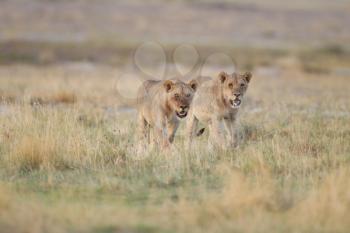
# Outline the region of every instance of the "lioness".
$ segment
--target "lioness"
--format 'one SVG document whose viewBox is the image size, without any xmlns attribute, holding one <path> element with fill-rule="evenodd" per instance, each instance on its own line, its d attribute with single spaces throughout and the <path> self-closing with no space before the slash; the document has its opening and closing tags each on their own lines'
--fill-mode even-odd
<svg viewBox="0 0 350 233">
<path fill-rule="evenodd" d="M 138 124 L 139 134 L 141 142 L 147 140 L 150 144 L 150 128 L 153 128 L 155 139 L 161 147 L 168 147 L 173 142 L 176 131 L 179 125 L 179 118 L 183 118 L 186 117 L 195 92 L 197 87 L 197 81 L 193 80 L 187 84 L 179 80 L 168 80 L 164 81 L 152 80 L 146 80 L 141 86 L 138 91 L 137 105 L 138 115 Z"/>
<path fill-rule="evenodd" d="M 194 135 L 199 135 L 203 133 L 204 129 L 202 129 L 197 133 L 196 133 L 198 122 L 199 121 L 209 126 L 209 140 L 222 147 L 227 142 L 224 137 L 220 135 L 219 126 L 221 122 L 223 122 L 228 135 L 229 146 L 235 146 L 236 144 L 234 126 L 239 107 L 241 106 L 242 99 L 246 91 L 252 75 L 249 71 L 243 74 L 234 73 L 230 75 L 222 71 L 217 77 L 200 85 L 194 97 L 187 121 L 187 131 L 188 141 L 187 148 L 190 148 Z"/>
</svg>

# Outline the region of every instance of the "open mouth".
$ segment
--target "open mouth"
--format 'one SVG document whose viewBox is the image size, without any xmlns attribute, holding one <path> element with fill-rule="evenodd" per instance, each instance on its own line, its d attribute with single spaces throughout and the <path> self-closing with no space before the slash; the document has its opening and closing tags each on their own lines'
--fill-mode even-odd
<svg viewBox="0 0 350 233">
<path fill-rule="evenodd" d="M 187 116 L 187 112 L 185 111 L 177 112 L 176 110 L 176 114 L 179 118 L 183 118 Z"/>
<path fill-rule="evenodd" d="M 239 99 L 234 99 L 236 100 L 231 100 L 229 101 L 231 105 L 232 108 L 239 108 L 241 104 L 241 100 Z"/>
</svg>

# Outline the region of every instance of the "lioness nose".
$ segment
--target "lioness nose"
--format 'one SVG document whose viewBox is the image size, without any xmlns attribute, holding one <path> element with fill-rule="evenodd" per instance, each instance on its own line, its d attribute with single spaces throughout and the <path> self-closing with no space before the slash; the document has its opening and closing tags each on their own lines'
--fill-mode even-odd
<svg viewBox="0 0 350 233">
<path fill-rule="evenodd" d="M 242 94 L 237 93 L 239 94 L 234 94 L 235 97 L 238 97 Z"/>
<path fill-rule="evenodd" d="M 180 107 L 181 110 L 186 110 L 187 108 L 187 106 L 185 105 L 183 105 L 181 106 Z"/>
</svg>

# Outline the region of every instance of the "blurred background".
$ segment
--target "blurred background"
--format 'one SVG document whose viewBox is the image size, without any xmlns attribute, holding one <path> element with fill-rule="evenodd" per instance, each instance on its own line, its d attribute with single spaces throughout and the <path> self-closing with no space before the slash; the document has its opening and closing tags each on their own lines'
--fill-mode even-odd
<svg viewBox="0 0 350 233">
<path fill-rule="evenodd" d="M 0 0 L 0 233 L 95 232 L 138 232 L 143 233 L 162 232 L 350 232 L 350 84 L 350 0 L 221 0 L 149 0 Z M 167 155 L 153 151 L 137 155 L 136 111 L 119 98 L 118 93 L 127 100 L 135 98 L 137 88 L 145 78 L 166 78 L 171 75 L 186 74 L 185 78 L 201 74 L 217 75 L 220 71 L 232 72 L 232 67 L 241 72 L 252 71 L 253 75 L 237 124 L 240 147 L 234 150 L 207 150 L 208 129 L 197 141 L 199 150 L 192 154 L 182 149 L 186 139 L 183 121 L 176 135 L 174 154 Z"/>
<path fill-rule="evenodd" d="M 308 0 L 281 1 L 275 0 L 227 0 L 223 1 L 205 0 L 155 0 L 149 1 L 133 0 L 129 1 L 105 0 L 96 1 L 92 0 L 0 0 L 0 64 L 30 64 L 41 65 L 69 63 L 73 62 L 122 66 L 128 62 L 126 58 L 131 54 L 140 43 L 151 40 L 159 42 L 170 55 L 175 46 L 184 43 L 194 45 L 202 59 L 212 52 L 224 52 L 232 56 L 241 69 L 252 69 L 258 66 L 282 65 L 283 66 L 296 65 L 305 72 L 320 73 L 350 74 L 350 55 L 349 51 L 350 41 L 350 0 Z"/>
</svg>

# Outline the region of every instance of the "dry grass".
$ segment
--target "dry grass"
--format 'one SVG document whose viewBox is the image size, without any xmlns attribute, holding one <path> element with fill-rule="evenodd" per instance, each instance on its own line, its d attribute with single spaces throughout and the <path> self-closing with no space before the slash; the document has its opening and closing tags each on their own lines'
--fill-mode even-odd
<svg viewBox="0 0 350 233">
<path fill-rule="evenodd" d="M 240 148 L 230 151 L 206 151 L 206 134 L 198 140 L 198 150 L 190 154 L 182 150 L 184 134 L 181 127 L 175 143 L 179 153 L 167 154 L 151 152 L 139 158 L 133 151 L 134 146 L 135 115 L 129 112 L 117 112 L 112 109 L 117 103 L 113 96 L 116 70 L 104 67 L 96 67 L 94 71 L 72 70 L 65 67 L 48 67 L 42 68 L 14 66 L 0 68 L 0 80 L 2 93 L 11 93 L 16 101 L 2 103 L 0 107 L 0 227 L 3 232 L 193 232 L 348 232 L 350 213 L 350 185 L 349 181 L 350 129 L 349 121 L 350 107 L 347 77 L 327 76 L 304 73 L 292 66 L 267 75 L 259 68 L 254 71 L 255 75 L 242 112 L 239 126 L 241 138 Z M 31 105 L 30 99 L 34 96 L 60 96 L 51 98 L 61 104 Z"/>
<path fill-rule="evenodd" d="M 62 91 L 57 91 L 57 92 L 48 96 L 39 96 L 31 97 L 30 102 L 33 105 L 54 104 L 73 104 L 75 103 L 77 99 L 76 95 L 72 92 L 64 90 L 60 90 Z"/>
<path fill-rule="evenodd" d="M 104 164 L 104 159 L 110 159 L 115 155 L 112 150 L 110 155 L 104 156 L 101 153 L 113 146 L 108 140 L 103 133 L 97 126 L 102 126 L 104 124 L 92 118 L 88 119 L 84 116 L 84 112 L 79 112 L 73 108 L 69 107 L 60 107 L 48 106 L 50 107 L 40 106 L 21 105 L 12 107 L 10 115 L 2 119 L 4 124 L 3 139 L 4 143 L 3 148 L 4 153 L 2 158 L 7 167 L 24 172 L 36 170 L 61 170 L 87 166 L 91 169 L 96 169 Z M 99 117 L 97 111 L 95 117 Z M 89 130 L 85 126 L 89 125 Z"/>
<path fill-rule="evenodd" d="M 44 167 L 48 167 L 52 166 L 51 163 L 56 163 L 57 151 L 54 142 L 48 140 L 43 138 L 34 138 L 29 136 L 22 138 L 20 142 L 15 147 L 13 153 L 10 158 L 13 163 L 23 170 L 29 170 L 38 169 Z"/>
</svg>

